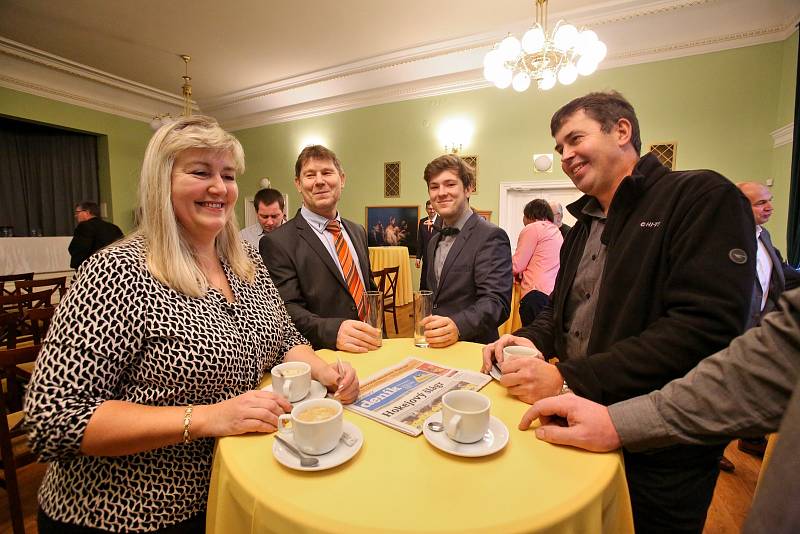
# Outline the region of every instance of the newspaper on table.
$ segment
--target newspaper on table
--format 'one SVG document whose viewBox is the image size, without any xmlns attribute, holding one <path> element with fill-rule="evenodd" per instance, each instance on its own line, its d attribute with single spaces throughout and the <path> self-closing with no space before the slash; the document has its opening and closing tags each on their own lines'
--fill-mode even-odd
<svg viewBox="0 0 800 534">
<path fill-rule="evenodd" d="M 422 425 L 428 417 L 441 409 L 441 397 L 450 390 L 467 389 L 477 391 L 484 387 L 492 378 L 479 372 L 446 367 L 440 364 L 412 357 L 408 357 L 396 365 L 382 370 L 366 379 L 360 386 L 359 398 L 353 403 L 345 407 L 350 410 L 412 436 L 417 436 L 422 433 Z"/>
</svg>

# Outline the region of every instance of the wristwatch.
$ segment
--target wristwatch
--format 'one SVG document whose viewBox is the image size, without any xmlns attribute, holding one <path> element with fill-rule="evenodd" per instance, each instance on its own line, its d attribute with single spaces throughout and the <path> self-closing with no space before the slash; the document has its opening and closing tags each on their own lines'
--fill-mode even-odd
<svg viewBox="0 0 800 534">
<path fill-rule="evenodd" d="M 572 393 L 572 391 L 565 380 L 564 380 L 560 390 L 559 395 L 562 395 L 568 393 Z"/>
</svg>

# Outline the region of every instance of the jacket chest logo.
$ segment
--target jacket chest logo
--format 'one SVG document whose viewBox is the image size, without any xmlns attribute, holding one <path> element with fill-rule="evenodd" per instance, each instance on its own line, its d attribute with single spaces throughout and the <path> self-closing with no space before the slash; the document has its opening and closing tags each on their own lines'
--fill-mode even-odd
<svg viewBox="0 0 800 534">
<path fill-rule="evenodd" d="M 659 227 L 661 225 L 661 221 L 643 221 L 640 223 L 640 227 L 643 228 L 650 229 Z"/>
</svg>

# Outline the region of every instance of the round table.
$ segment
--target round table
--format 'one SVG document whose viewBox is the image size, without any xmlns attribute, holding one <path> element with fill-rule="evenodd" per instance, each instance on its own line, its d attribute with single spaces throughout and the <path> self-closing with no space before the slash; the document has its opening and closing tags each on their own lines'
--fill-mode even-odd
<svg viewBox="0 0 800 534">
<path fill-rule="evenodd" d="M 301 472 L 281 466 L 271 453 L 274 436 L 265 434 L 228 437 L 217 440 L 207 518 L 207 533 L 291 532 L 318 533 L 432 532 L 445 533 L 495 532 L 514 533 L 532 532 L 633 533 L 631 510 L 621 456 L 617 453 L 600 454 L 547 444 L 536 439 L 532 431 L 518 431 L 517 424 L 528 405 L 511 397 L 494 381 L 481 390 L 492 399 L 492 414 L 501 419 L 510 430 L 509 444 L 495 455 L 478 458 L 455 457 L 432 447 L 423 436 L 412 437 L 346 410 L 344 419 L 358 425 L 365 437 L 363 448 L 349 462 L 327 471 Z M 411 339 L 383 340 L 383 348 L 365 355 L 342 354 L 364 378 L 411 355 L 461 368 L 479 368 L 482 345 L 461 342 L 445 349 L 418 349 Z M 317 352 L 325 361 L 335 361 L 336 352 L 325 350 Z"/>
</svg>

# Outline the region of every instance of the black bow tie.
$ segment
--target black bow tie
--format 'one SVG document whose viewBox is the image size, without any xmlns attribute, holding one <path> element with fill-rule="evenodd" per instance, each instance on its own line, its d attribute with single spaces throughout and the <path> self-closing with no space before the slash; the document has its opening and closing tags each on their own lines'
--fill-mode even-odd
<svg viewBox="0 0 800 534">
<path fill-rule="evenodd" d="M 460 231 L 458 228 L 454 227 L 443 227 L 440 231 L 441 235 L 445 237 L 457 235 Z"/>
</svg>

